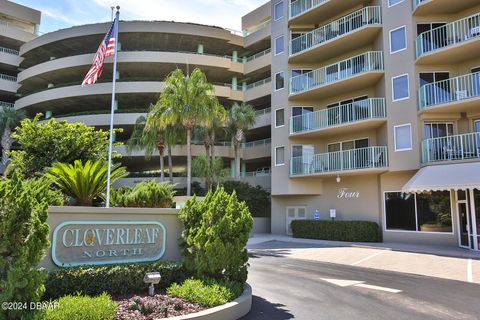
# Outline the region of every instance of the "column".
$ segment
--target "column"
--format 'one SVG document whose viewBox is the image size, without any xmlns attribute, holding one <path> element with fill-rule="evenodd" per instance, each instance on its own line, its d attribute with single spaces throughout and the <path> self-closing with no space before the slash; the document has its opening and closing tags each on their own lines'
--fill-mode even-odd
<svg viewBox="0 0 480 320">
<path fill-rule="evenodd" d="M 120 78 L 120 73 L 117 69 L 116 74 L 116 80 L 119 80 Z"/>
<path fill-rule="evenodd" d="M 237 90 L 237 77 L 234 77 L 233 76 L 232 81 L 231 85 L 233 90 Z"/>
<path fill-rule="evenodd" d="M 121 43 L 119 41 L 117 44 L 117 51 L 121 51 L 122 49 Z"/>
<path fill-rule="evenodd" d="M 114 111 L 117 111 L 118 109 L 118 100 L 115 100 L 114 105 Z"/>
<path fill-rule="evenodd" d="M 48 90 L 49 89 L 54 87 L 54 84 L 52 83 L 48 83 L 47 86 Z"/>
<path fill-rule="evenodd" d="M 234 62 L 238 62 L 238 53 L 236 50 L 232 52 L 232 61 Z"/>
<path fill-rule="evenodd" d="M 242 90 L 244 93 L 247 89 L 247 84 L 244 80 L 242 83 Z"/>
<path fill-rule="evenodd" d="M 197 49 L 197 53 L 199 54 L 203 54 L 204 52 L 204 48 L 203 44 L 198 44 Z"/>
<path fill-rule="evenodd" d="M 52 116 L 52 111 L 46 111 L 45 113 L 45 117 L 46 119 L 50 119 Z"/>
<path fill-rule="evenodd" d="M 246 175 L 246 163 L 243 161 L 241 161 L 241 177 L 245 177 Z"/>
</svg>

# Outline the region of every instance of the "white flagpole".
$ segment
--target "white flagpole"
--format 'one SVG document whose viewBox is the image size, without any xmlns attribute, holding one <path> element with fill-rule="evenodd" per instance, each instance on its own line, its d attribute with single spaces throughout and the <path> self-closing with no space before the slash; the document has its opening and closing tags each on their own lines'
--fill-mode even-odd
<svg viewBox="0 0 480 320">
<path fill-rule="evenodd" d="M 119 11 L 120 7 L 116 6 L 117 11 L 116 12 L 115 22 L 116 26 L 114 27 L 115 39 L 115 43 L 113 67 L 112 91 L 111 108 L 110 121 L 109 144 L 108 160 L 107 177 L 107 185 L 106 204 L 106 208 L 110 208 L 110 195 L 111 183 L 110 179 L 111 175 L 112 155 L 113 149 L 113 134 L 114 118 L 115 100 L 116 78 L 117 57 L 118 47 L 118 41 L 119 19 Z"/>
</svg>

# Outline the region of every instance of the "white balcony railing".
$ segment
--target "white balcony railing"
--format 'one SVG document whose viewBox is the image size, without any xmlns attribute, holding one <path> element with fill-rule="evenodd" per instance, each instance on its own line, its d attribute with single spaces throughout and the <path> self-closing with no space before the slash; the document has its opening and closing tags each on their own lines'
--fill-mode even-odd
<svg viewBox="0 0 480 320">
<path fill-rule="evenodd" d="M 458 20 L 422 33 L 416 38 L 416 56 L 417 58 L 429 52 L 451 46 L 468 41 L 475 38 L 480 38 L 480 13 Z"/>
<path fill-rule="evenodd" d="M 249 90 L 257 87 L 271 82 L 271 77 L 270 77 L 263 79 L 247 85 L 246 90 Z"/>
<path fill-rule="evenodd" d="M 329 1 L 331 0 L 298 0 L 291 2 L 289 6 L 289 19 L 291 19 L 302 14 L 307 11 L 324 3 Z"/>
<path fill-rule="evenodd" d="M 3 108 L 3 107 L 12 108 L 14 107 L 14 103 L 4 102 L 5 101 L 0 101 L 0 107 Z"/>
<path fill-rule="evenodd" d="M 470 74 L 431 83 L 420 87 L 419 92 L 419 109 L 421 110 L 432 106 L 459 101 L 476 97 L 480 97 L 480 72 Z"/>
<path fill-rule="evenodd" d="M 442 161 L 463 160 L 465 159 L 480 158 L 480 132 L 472 133 L 427 139 L 422 141 L 422 162 L 425 163 Z"/>
<path fill-rule="evenodd" d="M 271 138 L 266 138 L 268 139 L 256 140 L 258 141 L 245 142 L 241 144 L 241 148 L 245 148 L 243 149 L 250 148 L 260 146 L 264 146 L 272 144 L 271 143 Z"/>
<path fill-rule="evenodd" d="M 0 52 L 2 52 L 13 55 L 17 55 L 17 56 L 19 55 L 19 51 L 17 50 L 12 49 L 3 47 L 0 47 Z"/>
<path fill-rule="evenodd" d="M 271 25 L 271 20 L 268 20 L 260 24 L 255 26 L 252 28 L 243 30 L 242 32 L 244 37 L 245 37 L 254 33 Z"/>
<path fill-rule="evenodd" d="M 248 57 L 244 58 L 248 62 L 253 61 L 271 53 L 271 47 L 260 52 Z"/>
<path fill-rule="evenodd" d="M 381 24 L 381 6 L 375 6 L 373 7 L 366 7 L 341 18 L 307 33 L 290 41 L 290 55 L 296 54 L 322 44 L 332 39 L 336 38 L 354 31 L 368 25 L 376 25 Z"/>
<path fill-rule="evenodd" d="M 338 81 L 346 79 L 362 73 L 374 71 L 383 71 L 384 67 L 383 62 L 383 53 L 380 51 L 371 51 L 352 57 L 334 64 L 333 64 L 290 78 L 290 94 L 294 94 L 306 91 Z"/>
<path fill-rule="evenodd" d="M 421 3 L 425 1 L 426 0 L 413 0 L 413 9 L 415 10 L 416 7 Z"/>
<path fill-rule="evenodd" d="M 257 110 L 255 112 L 255 116 L 257 117 L 262 116 L 268 114 L 272 113 L 271 112 L 271 108 L 269 106 L 268 108 Z"/>
<path fill-rule="evenodd" d="M 331 108 L 327 108 L 320 110 L 296 116 L 291 117 L 290 122 L 290 132 L 291 134 L 316 130 L 369 119 L 378 119 L 387 117 L 386 116 L 385 98 L 371 98 Z"/>
<path fill-rule="evenodd" d="M 306 175 L 333 172 L 346 171 L 373 168 L 383 168 L 388 166 L 387 147 L 383 146 L 373 146 L 369 147 L 321 154 L 307 155 L 300 157 L 292 157 L 290 164 L 290 173 L 292 176 L 299 175 Z"/>
<path fill-rule="evenodd" d="M 17 82 L 17 77 L 3 74 L 0 74 L 0 78 L 1 80 L 5 80 L 15 82 Z"/>
</svg>

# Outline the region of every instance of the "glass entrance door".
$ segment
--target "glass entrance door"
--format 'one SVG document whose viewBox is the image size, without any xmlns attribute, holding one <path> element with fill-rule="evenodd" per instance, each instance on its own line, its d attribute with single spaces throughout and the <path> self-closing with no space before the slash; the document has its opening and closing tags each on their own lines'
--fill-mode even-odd
<svg viewBox="0 0 480 320">
<path fill-rule="evenodd" d="M 457 205 L 459 240 L 459 246 L 473 250 L 477 250 L 480 246 L 480 230 L 478 224 L 480 221 L 480 192 L 477 190 L 460 190 L 456 192 L 457 198 Z"/>
<path fill-rule="evenodd" d="M 466 201 L 458 201 L 457 204 L 458 215 L 459 221 L 459 241 L 461 247 L 469 248 L 470 249 L 471 248 L 470 237 L 470 228 L 468 206 Z"/>
</svg>

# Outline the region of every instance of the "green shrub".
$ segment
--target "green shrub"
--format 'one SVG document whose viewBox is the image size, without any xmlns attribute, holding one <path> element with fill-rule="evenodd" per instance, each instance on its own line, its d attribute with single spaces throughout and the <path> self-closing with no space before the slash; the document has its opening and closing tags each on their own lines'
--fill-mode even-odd
<svg viewBox="0 0 480 320">
<path fill-rule="evenodd" d="M 46 250 L 50 244 L 49 239 L 49 226 L 47 222 L 49 205 L 62 205 L 62 197 L 60 193 L 50 190 L 50 182 L 46 179 L 24 179 L 22 175 L 15 173 L 11 179 L 0 179 L 0 301 L 39 302 L 44 290 L 44 282 L 47 275 L 45 270 L 40 270 L 36 268 L 44 256 Z M 34 311 L 28 310 L 6 310 L 0 309 L 0 319 L 27 319 L 33 316 Z"/>
<path fill-rule="evenodd" d="M 110 320 L 114 319 L 118 307 L 116 303 L 112 301 L 109 295 L 104 293 L 96 297 L 94 297 L 75 295 L 71 295 L 65 296 L 59 299 L 57 308 L 50 308 L 46 310 L 44 320 Z"/>
<path fill-rule="evenodd" d="M 136 207 L 159 208 L 172 208 L 173 204 L 173 196 L 175 195 L 175 191 L 173 191 L 174 185 L 165 182 L 157 183 L 154 179 L 149 182 L 143 182 L 136 184 L 133 188 L 128 186 L 120 188 L 113 193 L 112 199 L 115 206 L 120 207 Z"/>
<path fill-rule="evenodd" d="M 46 174 L 64 194 L 74 200 L 74 205 L 85 206 L 92 206 L 94 203 L 106 198 L 108 162 L 98 160 L 94 162 L 87 160 L 84 165 L 81 160 L 75 160 L 73 165 L 57 162 Z M 126 170 L 117 163 L 112 165 L 111 170 L 110 180 L 112 184 L 127 175 Z"/>
<path fill-rule="evenodd" d="M 186 272 L 182 265 L 178 263 L 166 262 L 156 262 L 154 263 L 143 263 L 102 266 L 63 268 L 57 269 L 50 272 L 45 283 L 46 291 L 43 299 L 55 299 L 65 295 L 79 293 L 92 296 L 106 292 L 112 295 L 119 295 L 141 293 L 147 291 L 147 285 L 142 281 L 146 272 L 160 272 L 161 276 L 161 281 L 158 288 L 166 289 L 171 283 L 181 281 L 187 277 Z"/>
<path fill-rule="evenodd" d="M 246 204 L 238 200 L 235 192 L 229 194 L 221 187 L 214 191 L 210 191 L 202 201 L 197 201 L 196 197 L 189 199 L 179 213 L 179 218 L 184 224 L 185 228 L 182 234 L 182 252 L 187 270 L 200 277 L 204 277 L 242 282 L 246 282 L 247 276 L 248 257 L 246 246 L 250 232 L 253 227 L 253 220 Z"/>
<path fill-rule="evenodd" d="M 243 292 L 242 284 L 236 282 L 212 280 L 207 280 L 187 279 L 181 284 L 174 283 L 167 289 L 167 293 L 172 296 L 182 298 L 188 301 L 198 303 L 206 307 L 213 307 L 227 303 L 237 298 Z"/>
<path fill-rule="evenodd" d="M 200 182 L 196 181 L 193 181 L 191 187 L 191 192 L 193 195 L 200 196 L 204 196 L 207 194 L 207 190 L 201 186 Z M 187 188 L 185 187 L 186 188 L 176 189 L 176 195 L 181 196 L 186 196 L 187 192 Z"/>
<path fill-rule="evenodd" d="M 230 193 L 234 191 L 236 192 L 237 196 L 240 201 L 245 201 L 253 217 L 270 217 L 271 207 L 270 194 L 266 190 L 259 186 L 254 187 L 247 183 L 238 181 L 226 181 L 222 183 L 222 185 L 226 192 Z"/>
<path fill-rule="evenodd" d="M 378 224 L 374 222 L 364 221 L 352 221 L 304 220 L 296 220 L 291 223 L 293 233 L 293 237 L 302 238 L 328 240 L 340 241 L 361 242 L 376 242 L 380 241 L 380 230 Z"/>
</svg>

